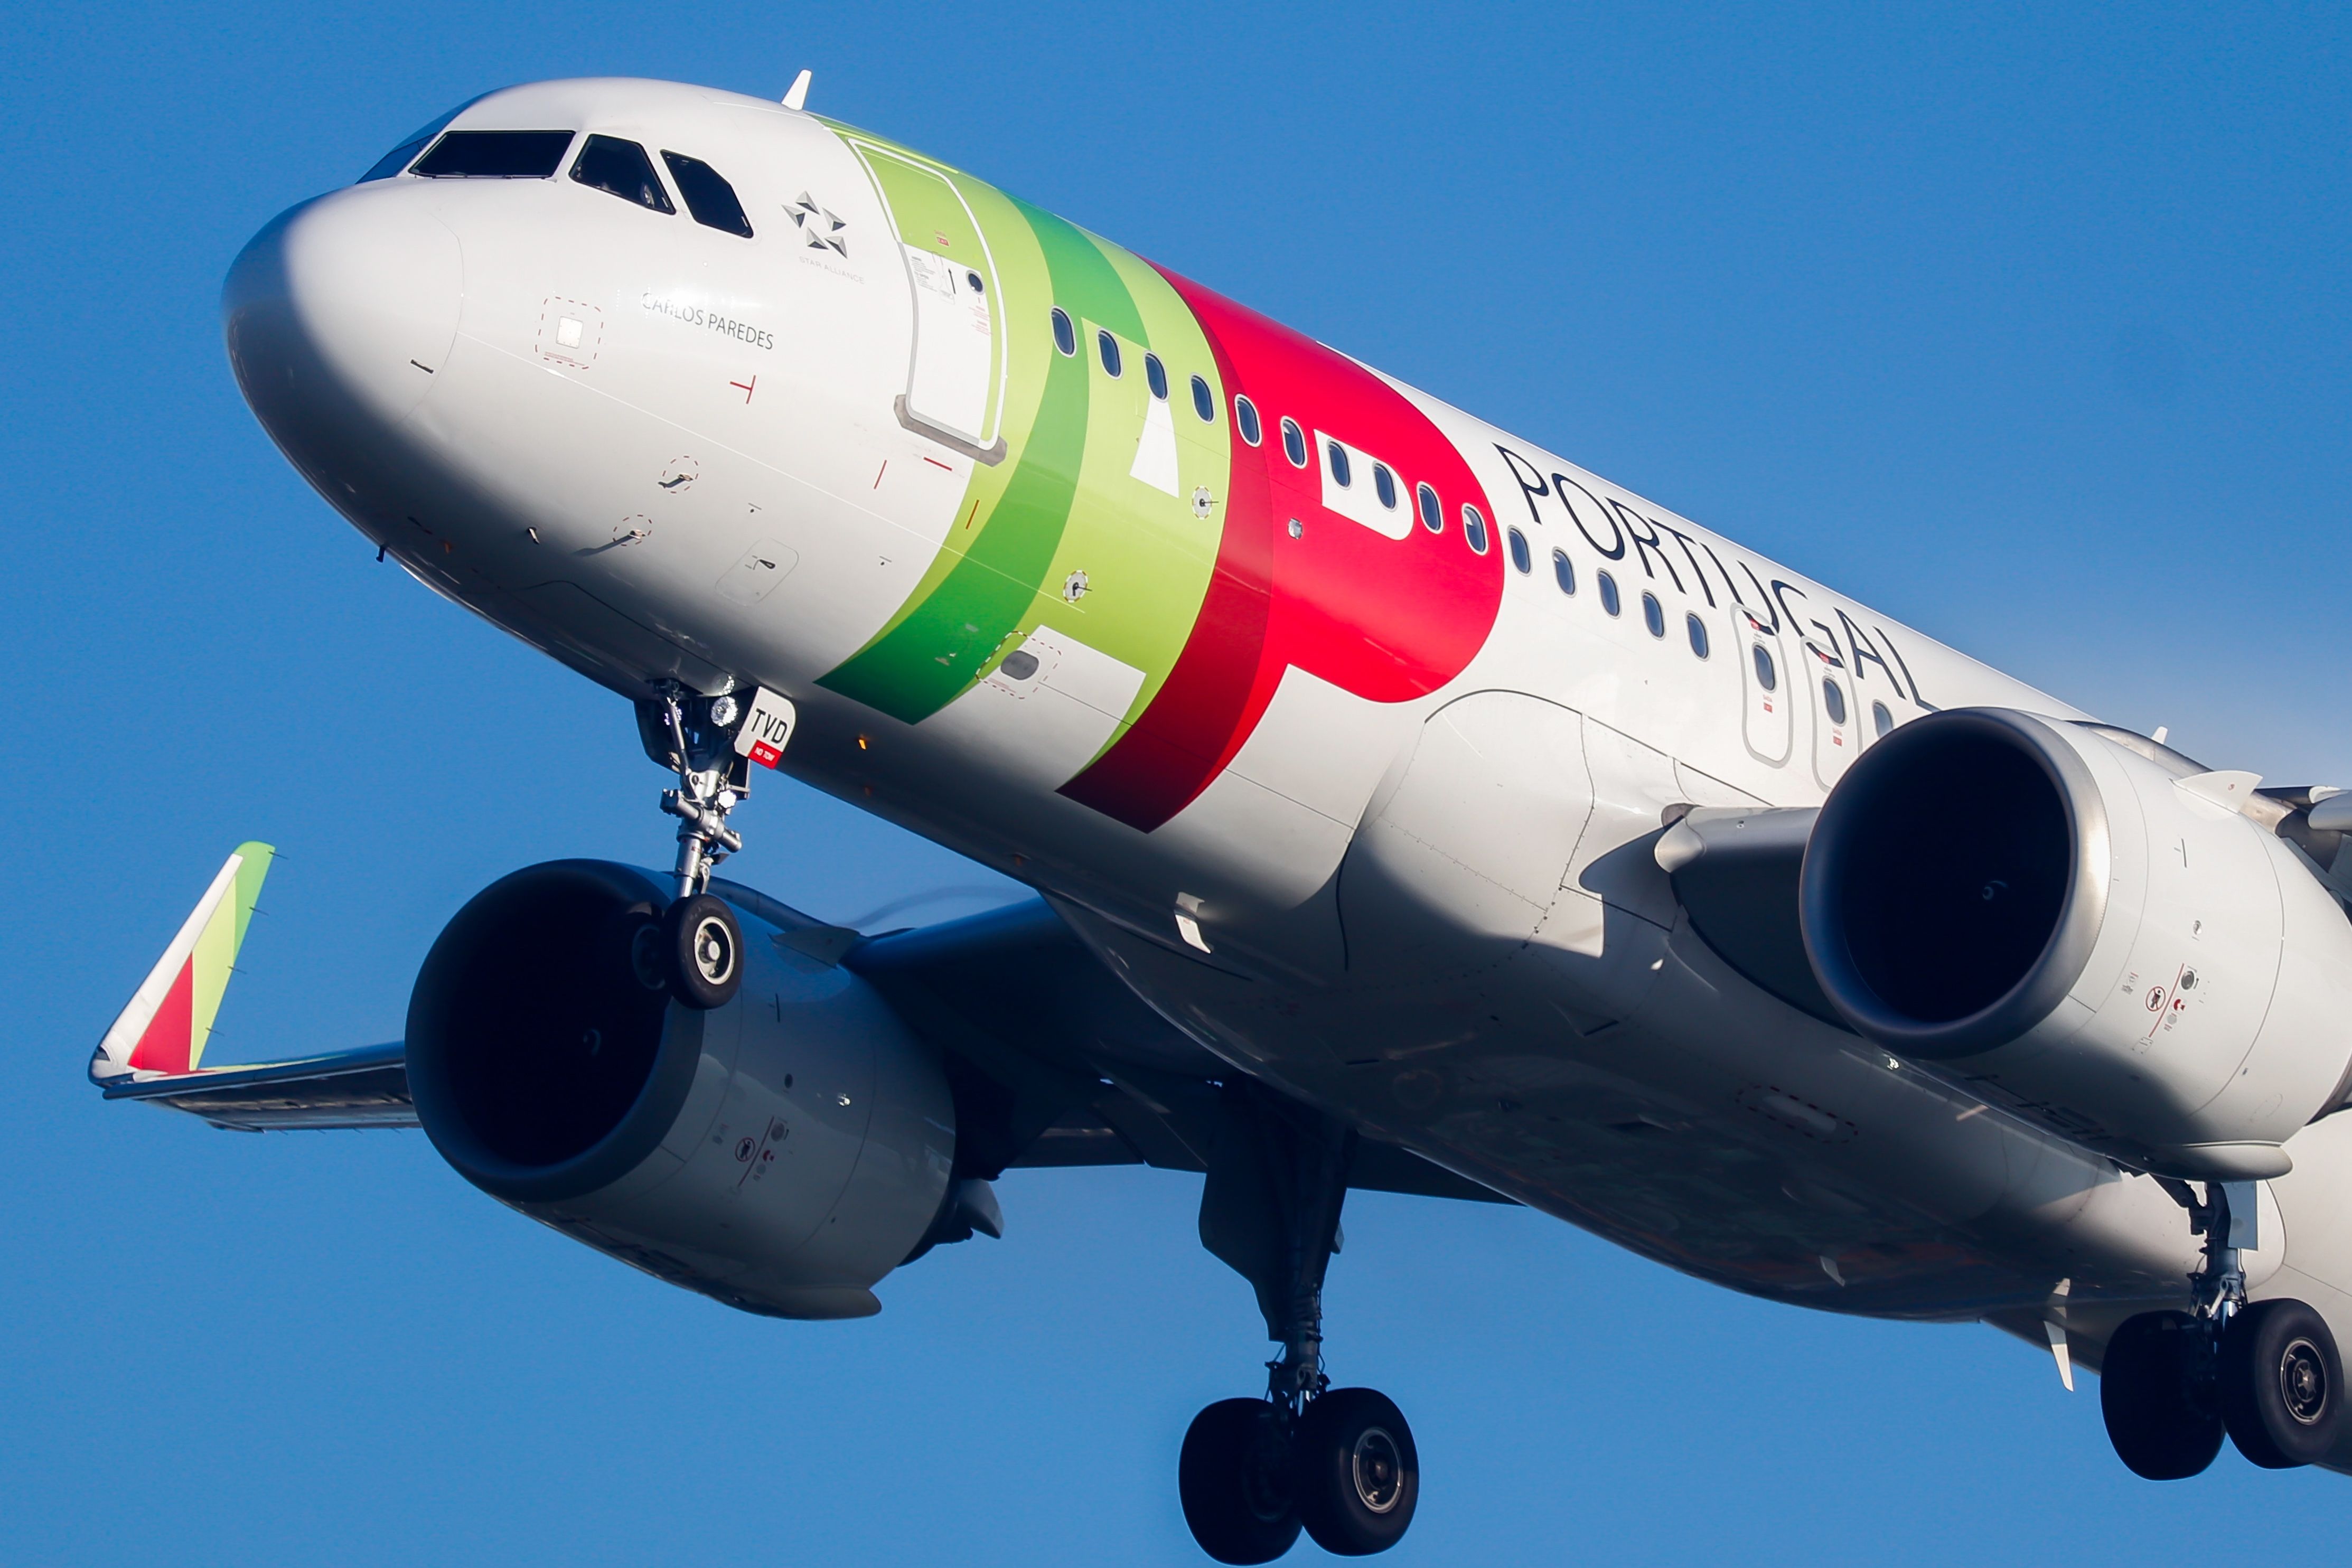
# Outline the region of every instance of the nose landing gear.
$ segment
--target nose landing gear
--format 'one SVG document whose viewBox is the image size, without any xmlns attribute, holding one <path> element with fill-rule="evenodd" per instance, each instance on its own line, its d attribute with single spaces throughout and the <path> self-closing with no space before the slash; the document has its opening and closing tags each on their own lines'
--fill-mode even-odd
<svg viewBox="0 0 2352 1568">
<path fill-rule="evenodd" d="M 674 684 L 665 684 L 656 700 L 636 705 L 640 737 L 649 758 L 677 774 L 678 787 L 662 793 L 661 809 L 677 820 L 675 897 L 649 941 L 673 998 L 686 1007 L 707 1011 L 730 1001 L 740 986 L 742 936 L 727 903 L 706 893 L 715 865 L 742 847 L 742 837 L 726 825 L 730 812 L 750 793 L 749 764 L 756 759 L 773 767 L 793 727 L 791 704 L 761 689 L 748 707 L 732 694 L 703 698 Z"/>
<path fill-rule="evenodd" d="M 1328 1552 L 1354 1556 L 1383 1552 L 1402 1538 L 1417 1505 L 1420 1464 L 1411 1430 L 1398 1406 L 1373 1389 L 1330 1387 L 1321 1362 L 1321 1290 L 1329 1258 L 1340 1246 L 1339 1218 L 1356 1135 L 1324 1118 L 1241 1082 L 1227 1089 L 1228 1127 L 1211 1152 L 1200 1217 L 1202 1243 L 1254 1285 L 1270 1337 L 1282 1343 L 1283 1354 L 1269 1364 L 1266 1397 L 1220 1400 L 1195 1416 L 1179 1456 L 1179 1492 L 1187 1521 L 1202 1551 L 1222 1563 L 1264 1563 L 1285 1554 L 1303 1529 Z"/>
<path fill-rule="evenodd" d="M 2297 1300 L 2278 1298 L 2248 1304 L 2239 1251 L 2255 1245 L 2256 1196 L 2252 1184 L 2211 1183 L 2201 1205 L 2182 1183 L 2167 1184 L 2190 1211 L 2193 1230 L 2205 1235 L 2206 1263 L 2192 1279 L 2196 1311 L 2144 1312 L 2122 1323 L 2109 1340 L 2101 1381 L 2101 1408 L 2113 1445 L 2127 1467 L 2148 1479 L 2183 1479 L 2204 1470 L 2217 1455 L 2224 1431 L 2246 1458 L 2263 1468 L 2287 1469 L 2316 1462 L 2334 1447 L 2345 1400 L 2342 1365 L 2331 1332 L 2315 1310 Z"/>
</svg>

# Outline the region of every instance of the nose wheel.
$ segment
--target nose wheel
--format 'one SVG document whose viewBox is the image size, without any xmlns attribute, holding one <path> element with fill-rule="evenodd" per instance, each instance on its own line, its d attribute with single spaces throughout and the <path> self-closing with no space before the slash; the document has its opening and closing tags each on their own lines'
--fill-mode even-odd
<svg viewBox="0 0 2352 1568">
<path fill-rule="evenodd" d="M 1179 1457 L 1179 1495 L 1188 1524 L 1204 1552 L 1222 1563 L 1263 1563 L 1285 1554 L 1302 1531 L 1334 1555 L 1363 1556 L 1387 1550 L 1403 1537 L 1418 1503 L 1419 1460 L 1411 1428 L 1393 1402 L 1371 1388 L 1330 1388 L 1322 1365 L 1321 1290 L 1329 1258 L 1339 1247 L 1339 1218 L 1355 1135 L 1323 1118 L 1243 1082 L 1227 1089 L 1228 1127 L 1211 1155 L 1200 1222 L 1203 1243 L 1255 1287 L 1270 1337 L 1282 1343 L 1284 1352 L 1269 1364 L 1266 1397 L 1220 1400 L 1194 1417 Z"/>
</svg>

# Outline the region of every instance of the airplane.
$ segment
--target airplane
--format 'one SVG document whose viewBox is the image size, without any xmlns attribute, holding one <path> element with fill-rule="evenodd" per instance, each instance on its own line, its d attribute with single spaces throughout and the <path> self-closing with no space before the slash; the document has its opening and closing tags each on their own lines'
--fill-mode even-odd
<svg viewBox="0 0 2352 1568">
<path fill-rule="evenodd" d="M 2099 1384 L 2116 1454 L 2150 1479 L 2194 1477 L 2229 1439 L 2259 1467 L 2352 1469 L 2337 1333 L 2352 1303 L 2352 794 L 2210 767 L 2014 680 L 1790 569 L 951 166 L 807 109 L 808 72 L 781 101 L 646 79 L 555 80 L 488 93 L 425 125 L 351 185 L 293 206 L 253 236 L 224 286 L 226 345 L 243 396 L 287 459 L 355 529 L 423 584 L 626 699 L 677 829 L 669 871 L 579 858 L 510 872 L 455 914 L 418 970 L 401 1040 L 281 1062 L 208 1067 L 203 1052 L 273 850 L 235 851 L 90 1061 L 103 1091 L 242 1129 L 412 1126 L 490 1197 L 627 1264 L 744 1312 L 793 1320 L 870 1315 L 886 1274 L 1006 1224 L 992 1184 L 1008 1168 L 1137 1164 L 1203 1174 L 1200 1240 L 1253 1285 L 1275 1354 L 1265 1389 L 1202 1410 L 1177 1456 L 1184 1517 L 1215 1561 L 1271 1562 L 1305 1534 L 1339 1555 L 1385 1551 L 1407 1531 L 1422 1479 L 1410 1424 L 1377 1390 L 1332 1387 L 1322 1360 L 1321 1295 L 1350 1189 L 1525 1205 L 1728 1290 L 1831 1312 L 1995 1325 Z M 1034 889 L 1008 908 L 908 930 L 840 928 L 718 874 L 758 773 L 774 768 Z"/>
</svg>

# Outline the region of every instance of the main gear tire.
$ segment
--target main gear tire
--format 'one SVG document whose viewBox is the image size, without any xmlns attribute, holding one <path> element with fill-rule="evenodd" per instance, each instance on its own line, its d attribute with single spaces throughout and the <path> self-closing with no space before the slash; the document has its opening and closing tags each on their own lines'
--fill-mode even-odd
<svg viewBox="0 0 2352 1568">
<path fill-rule="evenodd" d="M 2197 1387 L 2199 1328 L 2189 1315 L 2177 1311 L 2140 1313 L 2119 1325 L 2108 1341 L 2101 1374 L 2100 1402 L 2108 1435 L 2119 1458 L 2138 1476 L 2154 1480 L 2183 1479 L 2203 1472 L 2217 1455 L 2223 1437 L 2223 1422 L 2210 1388 Z"/>
<path fill-rule="evenodd" d="M 1217 1562 L 1232 1564 L 1263 1564 L 1283 1556 L 1296 1542 L 1301 1524 L 1291 1500 L 1289 1446 L 1282 1409 L 1265 1398 L 1233 1398 L 1212 1404 L 1195 1416 L 1183 1439 L 1179 1460 L 1179 1496 L 1187 1523 L 1202 1550 Z"/>
<path fill-rule="evenodd" d="M 662 917 L 661 932 L 662 949 L 670 993 L 683 1006 L 703 1011 L 719 1009 L 733 998 L 740 986 L 743 970 L 741 929 L 725 901 L 704 894 L 673 901 Z"/>
<path fill-rule="evenodd" d="M 2336 1443 L 2345 1396 L 2342 1364 L 2331 1333 L 2317 1311 L 2298 1300 L 2281 1298 L 2255 1302 L 2233 1314 L 2222 1336 L 2219 1356 L 2221 1413 L 2231 1439 L 2248 1461 L 2267 1469 L 2287 1469 L 2311 1464 L 2326 1457 Z"/>
<path fill-rule="evenodd" d="M 1411 1431 L 1399 1408 L 1383 1395 L 1365 1387 L 1329 1390 L 1307 1404 L 1294 1440 L 1293 1491 L 1301 1522 L 1317 1543 L 1334 1555 L 1360 1556 L 1384 1552 L 1403 1538 L 1418 1502 L 1418 1456 Z"/>
</svg>

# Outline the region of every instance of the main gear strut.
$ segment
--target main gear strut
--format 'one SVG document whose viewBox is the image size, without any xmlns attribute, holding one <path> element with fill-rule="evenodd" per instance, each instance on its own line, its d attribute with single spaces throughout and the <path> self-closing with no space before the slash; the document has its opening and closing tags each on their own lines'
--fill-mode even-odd
<svg viewBox="0 0 2352 1568">
<path fill-rule="evenodd" d="M 1226 1087 L 1224 1124 L 1209 1155 L 1199 1224 L 1202 1245 L 1250 1281 L 1277 1355 L 1269 1362 L 1266 1396 L 1222 1400 L 1201 1412 L 1187 1433 L 1179 1463 L 1180 1494 L 1188 1522 L 1202 1549 L 1221 1563 L 1265 1563 L 1286 1552 L 1303 1527 L 1328 1551 L 1353 1556 L 1384 1550 L 1402 1537 L 1417 1502 L 1418 1460 L 1409 1427 L 1392 1402 L 1370 1388 L 1331 1388 L 1323 1363 L 1322 1292 L 1329 1259 L 1340 1247 L 1339 1216 L 1357 1140 L 1353 1130 L 1244 1079 Z"/>
</svg>

